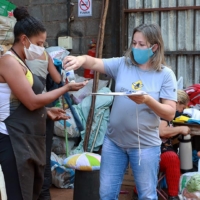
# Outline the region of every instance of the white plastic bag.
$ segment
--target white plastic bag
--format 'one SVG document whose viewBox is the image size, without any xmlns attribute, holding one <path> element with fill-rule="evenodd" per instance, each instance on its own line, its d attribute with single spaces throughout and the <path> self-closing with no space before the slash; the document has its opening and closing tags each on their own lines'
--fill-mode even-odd
<svg viewBox="0 0 200 200">
<path fill-rule="evenodd" d="M 200 177 L 200 159 L 198 162 L 198 172 L 190 172 L 182 174 L 180 178 L 179 185 L 179 199 L 182 200 L 200 200 L 200 190 L 196 190 L 192 192 L 189 192 L 187 189 L 188 184 L 187 186 L 187 184 L 194 179 L 195 181 L 194 177 L 196 176 Z M 197 183 L 198 188 L 200 188 L 200 185 Z"/>
<path fill-rule="evenodd" d="M 0 30 L 8 31 L 12 32 L 10 31 L 13 31 L 16 21 L 17 20 L 13 17 L 10 17 L 0 16 Z"/>
<path fill-rule="evenodd" d="M 66 129 L 68 134 L 68 138 L 80 137 L 80 133 L 78 129 L 75 121 L 70 109 L 66 109 L 66 115 L 71 117 L 69 118 L 71 119 L 69 119 L 65 121 L 66 123 Z M 64 120 L 58 120 L 60 121 L 56 121 L 54 125 L 54 131 L 55 135 L 62 137 L 65 137 L 64 122 Z"/>
<path fill-rule="evenodd" d="M 182 76 L 178 79 L 177 84 L 177 89 L 182 90 L 183 90 L 183 77 Z"/>
<path fill-rule="evenodd" d="M 52 59 L 56 58 L 57 59 L 61 61 L 67 56 L 71 53 L 65 49 L 65 48 L 57 46 L 53 46 L 51 47 L 46 48 L 47 53 L 48 52 Z"/>
<path fill-rule="evenodd" d="M 13 29 L 16 22 L 16 20 L 17 19 L 8 17 L 0 16 L 0 44 L 2 45 L 6 45 L 13 44 L 14 40 L 14 38 Z"/>
<path fill-rule="evenodd" d="M 51 164 L 52 180 L 52 184 L 59 188 L 73 188 L 74 179 L 75 175 L 75 171 L 72 169 L 67 168 L 64 166 L 60 164 L 63 163 L 63 159 L 59 157 L 55 154 L 52 151 L 51 156 Z"/>
<path fill-rule="evenodd" d="M 70 92 L 68 93 L 73 95 L 72 98 L 76 104 L 77 104 L 81 103 L 83 99 L 91 93 L 92 93 L 93 81 L 93 79 L 90 79 L 88 83 L 82 88 L 79 90 L 75 92 L 68 91 Z M 99 80 L 98 89 L 98 90 L 102 89 L 102 88 L 107 86 L 108 82 L 108 80 Z M 76 78 L 75 77 L 76 81 L 77 82 L 81 82 L 85 80 L 85 78 L 77 75 L 78 74 L 75 74 Z"/>
</svg>

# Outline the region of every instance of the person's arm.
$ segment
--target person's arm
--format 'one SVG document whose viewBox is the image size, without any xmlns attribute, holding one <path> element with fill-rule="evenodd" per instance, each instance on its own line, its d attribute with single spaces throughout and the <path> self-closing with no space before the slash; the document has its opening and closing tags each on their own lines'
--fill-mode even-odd
<svg viewBox="0 0 200 200">
<path fill-rule="evenodd" d="M 34 110 L 44 106 L 52 102 L 62 95 L 68 91 L 78 90 L 85 86 L 88 82 L 75 83 L 71 83 L 67 84 L 60 88 L 43 94 L 39 94 L 37 95 L 33 92 L 32 87 L 25 76 L 24 72 L 21 65 L 19 63 L 16 59 L 8 55 L 9 56 L 5 56 L 0 59 L 0 73 L 1 79 L 5 81 L 9 86 L 12 91 L 12 92 L 16 97 L 21 102 L 30 110 Z"/>
<path fill-rule="evenodd" d="M 165 138 L 169 138 L 175 136 L 179 134 L 185 135 L 189 134 L 190 130 L 191 129 L 187 126 L 182 126 L 172 127 L 168 126 L 168 125 L 167 121 L 161 120 L 159 127 L 159 133 L 160 137 Z"/>
<path fill-rule="evenodd" d="M 89 69 L 100 72 L 101 73 L 105 73 L 104 65 L 102 59 L 92 57 L 87 55 L 82 55 L 84 56 L 73 57 L 75 56 L 66 56 L 63 61 L 64 66 L 63 67 L 67 70 L 75 70 L 79 68 L 80 67 L 82 67 L 86 69 Z"/>
<path fill-rule="evenodd" d="M 67 116 L 65 111 L 63 109 L 56 107 L 50 107 L 52 108 L 46 107 L 47 113 L 47 115 L 51 120 L 56 121 L 61 120 L 65 120 L 70 119 L 70 116 Z"/>
<path fill-rule="evenodd" d="M 48 72 L 50 73 L 51 77 L 55 83 L 59 84 L 61 81 L 61 76 L 54 65 L 52 58 L 51 59 L 50 55 L 48 55 Z"/>
<path fill-rule="evenodd" d="M 162 99 L 160 104 L 160 102 L 159 102 L 149 95 L 141 95 L 139 96 L 129 96 L 130 99 L 134 101 L 138 104 L 140 104 L 144 103 L 150 108 L 161 118 L 163 118 L 170 121 L 174 118 L 176 109 L 176 102 L 171 100 L 166 100 Z"/>
<path fill-rule="evenodd" d="M 163 118 L 170 121 L 174 119 L 175 114 L 176 110 L 176 102 L 171 100 L 161 99 L 161 103 L 157 101 L 153 98 L 150 95 L 149 97 L 149 101 L 146 102 L 146 106 L 147 105 L 161 118 Z"/>
</svg>

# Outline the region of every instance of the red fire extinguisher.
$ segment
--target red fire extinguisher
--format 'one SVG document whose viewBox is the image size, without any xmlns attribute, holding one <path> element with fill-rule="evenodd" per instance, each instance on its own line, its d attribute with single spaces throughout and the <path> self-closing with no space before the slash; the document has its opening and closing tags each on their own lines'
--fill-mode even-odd
<svg viewBox="0 0 200 200">
<path fill-rule="evenodd" d="M 91 40 L 90 43 L 89 49 L 87 55 L 94 57 L 95 57 L 96 51 L 96 44 L 94 40 Z M 94 71 L 89 69 L 85 69 L 84 72 L 84 77 L 87 78 L 92 78 L 93 80 L 94 76 Z"/>
</svg>

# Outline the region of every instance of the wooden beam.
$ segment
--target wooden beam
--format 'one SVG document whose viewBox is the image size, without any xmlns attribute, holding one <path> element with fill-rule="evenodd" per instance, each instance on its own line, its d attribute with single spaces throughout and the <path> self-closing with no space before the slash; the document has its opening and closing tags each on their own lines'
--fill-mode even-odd
<svg viewBox="0 0 200 200">
<path fill-rule="evenodd" d="M 200 51 L 182 51 L 178 50 L 176 51 L 165 51 L 164 54 L 167 55 L 200 55 Z"/>
<path fill-rule="evenodd" d="M 105 26 L 107 14 L 109 4 L 109 0 L 103 0 L 102 2 L 102 6 L 101 21 L 100 21 L 98 37 L 96 49 L 96 57 L 98 58 L 102 58 L 103 45 L 104 39 Z M 84 151 L 88 151 L 88 144 L 90 136 L 91 129 L 93 122 L 94 112 L 95 108 L 96 96 L 94 95 L 92 95 L 91 107 L 90 108 L 87 120 L 86 127 L 84 142 L 83 147 Z M 92 92 L 97 92 L 98 88 L 99 77 L 99 73 L 95 71 L 94 74 L 93 85 Z"/>
<path fill-rule="evenodd" d="M 144 12 L 148 12 L 163 11 L 178 11 L 193 10 L 200 10 L 200 6 L 183 6 L 181 7 L 168 7 L 152 8 L 145 8 L 129 9 L 124 9 L 124 13 L 129 13 Z"/>
</svg>

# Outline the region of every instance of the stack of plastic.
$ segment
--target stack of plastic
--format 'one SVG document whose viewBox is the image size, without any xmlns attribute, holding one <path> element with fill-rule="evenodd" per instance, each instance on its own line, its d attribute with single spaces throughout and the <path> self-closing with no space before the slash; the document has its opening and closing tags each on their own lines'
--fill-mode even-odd
<svg viewBox="0 0 200 200">
<path fill-rule="evenodd" d="M 16 22 L 15 18 L 11 17 L 8 17 L 0 16 L 0 44 L 3 45 L 9 45 L 13 44 L 14 40 L 13 29 Z"/>
<path fill-rule="evenodd" d="M 10 48 L 14 41 L 13 29 L 16 22 L 15 18 L 13 16 L 13 11 L 16 7 L 15 5 L 8 1 L 4 0 L 0 0 L 0 36 L 1 54 L 3 54 Z"/>
<path fill-rule="evenodd" d="M 200 198 L 200 160 L 199 158 L 198 165 L 198 172 L 188 172 L 181 175 L 179 185 L 179 199 L 182 200 L 199 200 Z M 199 157 L 199 152 L 198 155 Z"/>
</svg>

